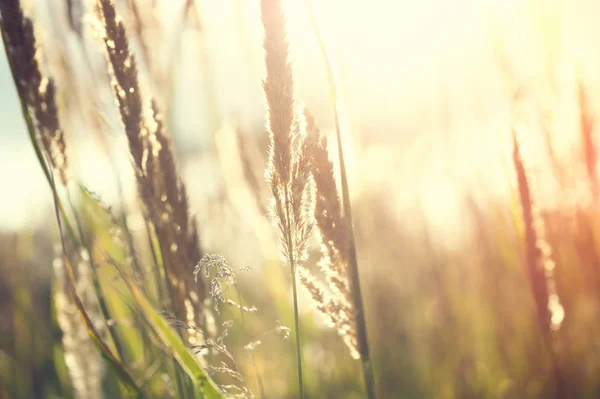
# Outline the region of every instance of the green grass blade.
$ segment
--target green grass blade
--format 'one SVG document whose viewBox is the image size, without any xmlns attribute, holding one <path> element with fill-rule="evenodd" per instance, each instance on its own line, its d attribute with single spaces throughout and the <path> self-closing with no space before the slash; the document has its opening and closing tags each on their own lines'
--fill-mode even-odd
<svg viewBox="0 0 600 399">
<path fill-rule="evenodd" d="M 76 306 L 83 320 L 87 330 L 94 344 L 100 352 L 102 356 L 109 364 L 112 369 L 116 374 L 120 382 L 131 397 L 136 398 L 145 398 L 146 396 L 142 390 L 138 386 L 122 364 L 112 353 L 106 344 L 101 338 L 98 332 L 95 328 L 74 288 L 74 278 L 72 272 L 72 268 L 65 256 L 65 265 L 69 265 L 67 267 L 71 289 Z"/>
<path fill-rule="evenodd" d="M 76 290 L 76 284 L 73 269 L 67 257 L 66 252 L 59 208 L 56 189 L 51 170 L 50 172 L 50 183 L 52 188 L 55 210 L 61 241 L 65 266 L 67 270 L 69 285 L 76 306 L 91 339 L 100 352 L 102 356 L 117 375 L 121 384 L 131 397 L 136 398 L 146 398 L 145 394 L 137 385 L 131 376 L 120 361 L 116 358 L 107 345 L 102 339 L 86 311 L 80 298 Z"/>
<path fill-rule="evenodd" d="M 178 334 L 174 331 L 167 321 L 158 313 L 140 290 L 132 283 L 128 277 L 121 273 L 122 278 L 126 283 L 132 295 L 144 316 L 164 344 L 168 347 L 172 349 L 172 354 L 182 368 L 206 399 L 220 399 L 224 397 L 214 382 L 203 369 L 182 341 Z"/>
</svg>

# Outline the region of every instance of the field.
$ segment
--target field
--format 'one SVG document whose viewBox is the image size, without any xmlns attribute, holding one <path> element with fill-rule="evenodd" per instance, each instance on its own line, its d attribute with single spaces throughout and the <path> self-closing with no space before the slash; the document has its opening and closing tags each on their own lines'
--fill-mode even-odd
<svg viewBox="0 0 600 399">
<path fill-rule="evenodd" d="M 599 63 L 597 5 L 592 1 L 503 1 L 346 2 L 339 0 L 178 0 L 0 0 L 0 28 L 3 40 L 0 81 L 0 398 L 192 398 L 569 399 L 600 398 L 600 184 L 598 170 Z"/>
</svg>

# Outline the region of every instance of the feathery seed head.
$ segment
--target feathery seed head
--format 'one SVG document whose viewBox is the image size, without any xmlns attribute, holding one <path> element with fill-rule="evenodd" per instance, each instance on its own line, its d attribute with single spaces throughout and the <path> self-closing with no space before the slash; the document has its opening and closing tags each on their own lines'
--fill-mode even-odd
<svg viewBox="0 0 600 399">
<path fill-rule="evenodd" d="M 98 0 L 98 9 L 102 17 L 104 28 L 103 40 L 105 44 L 106 54 L 114 76 L 113 87 L 128 140 L 129 146 L 136 168 L 142 169 L 142 160 L 145 146 L 142 137 L 142 101 L 139 86 L 136 62 L 130 50 L 125 28 L 121 19 L 117 16 L 115 6 L 112 0 Z"/>
<path fill-rule="evenodd" d="M 42 76 L 40 65 L 36 56 L 36 40 L 32 20 L 25 16 L 19 0 L 5 0 L 0 3 L 0 26 L 6 47 L 7 53 L 19 95 L 35 118 L 38 136 L 53 168 L 58 171 L 63 184 L 67 183 L 69 175 L 67 155 L 63 132 L 60 127 L 56 98 L 56 92 L 53 80 Z"/>
<path fill-rule="evenodd" d="M 264 41 L 266 73 L 263 83 L 268 112 L 267 117 L 267 128 L 271 137 L 270 152 L 270 158 L 271 168 L 281 176 L 281 180 L 284 185 L 289 182 L 292 164 L 292 127 L 294 120 L 295 106 L 292 67 L 288 60 L 289 54 L 289 46 L 287 41 L 286 22 L 281 2 L 277 0 L 261 0 L 261 11 L 265 34 Z"/>
<path fill-rule="evenodd" d="M 186 192 L 176 168 L 170 138 L 164 124 L 156 102 L 152 100 L 150 109 L 151 115 L 144 119 L 136 62 L 130 51 L 124 24 L 117 15 L 113 0 L 97 0 L 98 9 L 102 17 L 104 29 L 104 40 L 107 57 L 113 77 L 113 90 L 119 109 L 136 171 L 139 191 L 148 217 L 152 222 L 160 245 L 169 285 L 174 313 L 181 320 L 185 320 L 190 324 L 201 324 L 205 314 L 203 301 L 205 297 L 204 285 L 193 283 L 191 269 L 201 258 L 197 229 L 193 218 L 191 224 Z"/>
<path fill-rule="evenodd" d="M 315 211 L 314 216 L 320 232 L 320 237 L 329 257 L 335 263 L 340 257 L 342 262 L 347 262 L 348 246 L 348 229 L 342 211 L 341 203 L 334 174 L 333 164 L 329 159 L 326 138 L 322 135 L 311 114 L 305 109 L 305 116 L 307 123 L 307 138 L 313 143 L 311 151 L 312 157 L 310 165 L 316 188 Z"/>
<path fill-rule="evenodd" d="M 359 359 L 360 355 L 358 351 L 356 330 L 355 323 L 355 313 L 350 303 L 343 298 L 335 295 L 331 295 L 325 287 L 304 267 L 298 267 L 298 278 L 309 294 L 313 302 L 315 309 L 323 316 L 325 324 L 332 328 L 335 328 L 346 344 L 350 351 L 351 356 L 355 359 Z"/>
</svg>

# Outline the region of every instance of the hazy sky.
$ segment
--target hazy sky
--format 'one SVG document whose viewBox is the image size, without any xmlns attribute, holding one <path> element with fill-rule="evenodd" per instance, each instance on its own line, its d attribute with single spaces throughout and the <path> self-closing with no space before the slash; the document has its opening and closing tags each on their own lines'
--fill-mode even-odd
<svg viewBox="0 0 600 399">
<path fill-rule="evenodd" d="M 599 48 L 594 39 L 600 36 L 600 29 L 592 16 L 599 15 L 600 7 L 594 0 L 564 1 L 479 1 L 473 0 L 373 1 L 313 0 L 316 15 L 339 72 L 353 129 L 383 147 L 392 142 L 397 144 L 398 152 L 391 155 L 398 169 L 388 183 L 396 187 L 409 187 L 434 199 L 449 194 L 454 183 L 469 180 L 498 181 L 502 172 L 498 155 L 498 132 L 510 125 L 507 78 L 500 66 L 507 61 L 513 81 L 526 84 L 533 95 L 544 99 L 551 110 L 570 108 L 546 95 L 551 74 L 557 93 L 572 93 L 573 70 L 580 67 L 588 82 L 595 87 L 599 84 Z M 207 139 L 206 77 L 212 76 L 219 114 L 226 118 L 239 119 L 246 125 L 260 128 L 265 114 L 260 84 L 263 70 L 258 0 L 199 0 L 204 28 L 203 47 L 199 50 L 197 38 L 188 31 L 182 42 L 181 58 L 176 63 L 175 119 L 173 133 L 179 146 L 192 148 Z M 3 55 L 0 59 L 0 149 L 0 185 L 12 188 L 0 198 L 0 228 L 11 228 L 36 219 L 44 210 L 39 205 L 51 199 L 27 137 L 9 72 Z M 331 116 L 324 67 L 303 1 L 288 1 L 289 36 L 294 64 L 298 98 L 314 112 L 322 127 L 331 128 Z M 110 190 L 111 180 L 103 171 L 106 166 L 96 152 L 92 134 L 79 130 L 70 145 L 78 149 L 81 168 L 96 191 Z M 166 65 L 182 1 L 161 0 L 160 28 L 166 39 L 152 45 L 151 51 Z M 36 1 L 38 31 L 45 33 L 49 39 L 40 45 L 42 50 L 69 43 L 49 40 L 63 30 L 64 18 L 56 14 L 50 18 L 44 1 Z M 207 69 L 201 56 L 203 50 L 209 64 Z"/>
</svg>

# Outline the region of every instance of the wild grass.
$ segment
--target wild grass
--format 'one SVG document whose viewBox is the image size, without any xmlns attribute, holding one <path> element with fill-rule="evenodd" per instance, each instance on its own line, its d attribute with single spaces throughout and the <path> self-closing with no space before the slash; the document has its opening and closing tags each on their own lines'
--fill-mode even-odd
<svg viewBox="0 0 600 399">
<path fill-rule="evenodd" d="M 309 164 L 310 160 L 310 143 L 305 137 L 303 121 L 298 111 L 295 99 L 292 65 L 288 59 L 289 51 L 287 42 L 286 21 L 281 1 L 263 0 L 261 4 L 261 13 L 265 34 L 264 40 L 266 75 L 263 84 L 268 112 L 267 123 L 270 139 L 269 163 L 266 174 L 273 199 L 271 211 L 278 230 L 282 257 L 290 266 L 292 283 L 299 391 L 300 398 L 305 398 L 302 365 L 302 359 L 297 286 L 297 271 L 307 256 L 307 245 L 312 232 L 313 225 L 309 215 L 312 209 L 312 199 Z"/>
<path fill-rule="evenodd" d="M 549 347 L 553 360 L 556 382 L 556 396 L 562 398 L 566 398 L 570 396 L 567 390 L 565 378 L 562 368 L 557 338 L 553 336 L 553 332 L 559 329 L 565 316 L 563 307 L 558 296 L 554 275 L 555 263 L 552 257 L 552 250 L 545 237 L 545 228 L 535 201 L 534 200 L 527 174 L 517 130 L 513 130 L 513 160 L 517 178 L 517 182 L 525 232 L 524 237 L 528 275 L 532 293 L 535 302 L 539 327 Z"/>
<path fill-rule="evenodd" d="M 349 334 L 351 340 L 356 340 L 356 346 L 361 360 L 367 396 L 371 399 L 376 398 L 375 383 L 372 362 L 370 356 L 369 345 L 367 335 L 367 327 L 361 290 L 355 240 L 350 198 L 342 140 L 340 115 L 342 103 L 339 99 L 339 91 L 338 84 L 331 60 L 327 51 L 324 40 L 320 32 L 310 1 L 306 0 L 307 9 L 319 44 L 320 49 L 326 64 L 331 100 L 333 106 L 339 162 L 342 193 L 342 201 L 345 220 L 339 224 L 337 230 L 348 229 L 346 233 L 337 232 L 338 235 L 346 235 L 337 240 L 337 251 L 343 257 L 347 252 L 347 275 L 349 280 L 348 289 L 349 293 L 345 293 L 346 299 L 352 303 L 352 312 L 347 312 L 353 316 L 356 332 Z M 330 203 L 335 203 L 334 196 L 331 191 L 335 186 L 332 182 L 328 182 L 327 186 L 321 185 L 321 193 L 328 193 Z M 345 239 L 348 243 L 348 248 L 342 243 Z M 325 213 L 329 214 L 332 212 L 326 208 Z M 318 213 L 315 219 L 320 220 Z M 325 165 L 324 159 L 322 165 Z"/>
<path fill-rule="evenodd" d="M 0 235 L 0 397 L 29 398 L 310 398 L 594 398 L 599 396 L 600 346 L 595 338 L 600 330 L 600 267 L 598 231 L 594 88 L 576 77 L 577 156 L 572 159 L 581 170 L 582 196 L 565 176 L 573 172 L 557 154 L 552 123 L 542 123 L 550 168 L 532 168 L 526 142 L 533 134 L 518 112 L 512 112 L 510 125 L 526 127 L 503 131 L 500 141 L 512 151 L 506 157 L 514 203 L 488 200 L 480 190 L 466 194 L 465 240 L 449 247 L 420 212 L 400 212 L 395 201 L 405 192 L 381 183 L 394 169 L 371 168 L 366 148 L 357 150 L 364 188 L 350 193 L 347 146 L 351 132 L 345 129 L 340 82 L 310 1 L 306 31 L 314 30 L 329 85 L 331 109 L 311 109 L 303 104 L 293 51 L 297 43 L 289 28 L 286 2 L 262 0 L 254 18 L 263 32 L 264 69 L 263 91 L 267 126 L 248 126 L 238 118 L 224 118 L 217 108 L 217 82 L 210 78 L 206 45 L 213 38 L 204 31 L 201 3 L 187 0 L 177 12 L 177 35 L 167 63 L 157 63 L 161 29 L 156 2 L 97 0 L 92 5 L 73 0 L 61 5 L 69 31 L 84 59 L 54 66 L 44 30 L 18 0 L 0 1 L 0 24 L 5 50 L 32 147 L 47 181 L 55 212 L 42 229 Z M 184 53 L 182 43 L 190 38 L 198 46 L 205 82 L 207 150 L 187 153 L 178 140 L 176 76 Z M 108 173 L 119 193 L 113 204 L 86 188 L 76 161 L 82 120 L 86 136 L 94 134 L 111 163 Z M 545 178 L 559 180 L 565 200 L 548 206 L 540 189 Z M 86 70 L 84 89 L 65 79 L 78 65 Z M 510 91 L 511 108 L 530 94 L 526 87 Z M 127 158 L 129 169 L 118 169 L 119 158 Z M 92 86 L 89 97 L 72 94 Z M 101 103 L 104 91 L 111 101 Z"/>
</svg>

